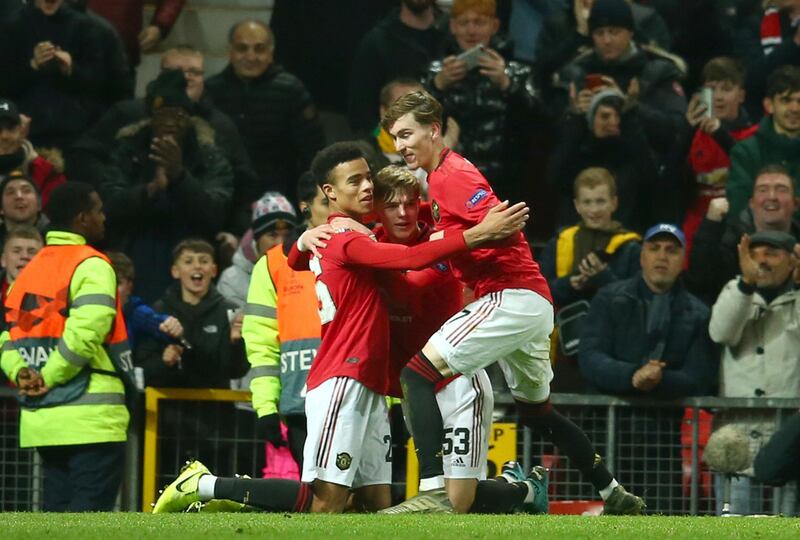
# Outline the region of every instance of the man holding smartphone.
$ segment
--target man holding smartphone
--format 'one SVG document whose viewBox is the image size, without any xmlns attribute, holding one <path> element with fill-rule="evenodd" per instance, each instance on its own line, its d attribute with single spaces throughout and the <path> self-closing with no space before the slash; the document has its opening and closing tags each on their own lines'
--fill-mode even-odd
<svg viewBox="0 0 800 540">
<path fill-rule="evenodd" d="M 556 95 L 552 109 L 558 111 L 564 110 L 571 101 L 571 113 L 586 114 L 594 94 L 607 89 L 616 89 L 626 96 L 626 107 L 635 109 L 644 129 L 648 143 L 656 152 L 664 157 L 674 146 L 678 129 L 683 125 L 686 101 L 680 81 L 685 75 L 686 67 L 682 60 L 656 47 L 636 43 L 633 39 L 634 21 L 630 6 L 625 0 L 596 0 L 592 6 L 588 21 L 593 47 L 580 55 L 560 70 L 555 77 Z"/>
<path fill-rule="evenodd" d="M 506 156 L 521 155 L 508 149 L 507 131 L 513 103 L 521 106 L 519 112 L 531 111 L 538 102 L 538 94 L 533 86 L 530 66 L 505 58 L 508 43 L 497 35 L 500 25 L 494 0 L 454 0 L 451 13 L 450 28 L 454 41 L 443 59 L 432 62 L 423 78 L 423 83 L 427 90 L 443 104 L 446 117 L 454 117 L 460 126 L 459 151 L 477 167 L 490 181 L 503 198 L 518 200 L 523 198 L 515 191 L 517 182 L 508 174 L 512 168 Z"/>
</svg>

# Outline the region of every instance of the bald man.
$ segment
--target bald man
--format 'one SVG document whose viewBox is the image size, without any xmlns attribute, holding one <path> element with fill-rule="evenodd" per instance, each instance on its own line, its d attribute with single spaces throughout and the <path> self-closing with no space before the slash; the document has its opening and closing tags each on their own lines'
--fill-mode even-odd
<svg viewBox="0 0 800 540">
<path fill-rule="evenodd" d="M 262 184 L 261 192 L 271 189 L 286 193 L 295 193 L 296 180 L 308 167 L 314 155 L 324 144 L 323 132 L 312 98 L 301 81 L 273 62 L 275 45 L 272 33 L 265 23 L 255 20 L 245 20 L 234 25 L 230 30 L 228 51 L 229 63 L 224 70 L 206 81 L 206 90 L 217 106 L 235 121 Z"/>
</svg>

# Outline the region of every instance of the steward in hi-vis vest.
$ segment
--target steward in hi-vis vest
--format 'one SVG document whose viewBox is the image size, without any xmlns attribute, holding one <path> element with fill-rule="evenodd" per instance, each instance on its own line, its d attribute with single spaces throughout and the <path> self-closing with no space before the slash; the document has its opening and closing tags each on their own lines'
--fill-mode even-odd
<svg viewBox="0 0 800 540">
<path fill-rule="evenodd" d="M 255 265 L 251 278 L 242 330 L 248 359 L 251 365 L 251 381 L 252 403 L 260 422 L 277 422 L 277 413 L 284 417 L 291 428 L 291 417 L 298 416 L 305 420 L 305 388 L 306 378 L 320 342 L 321 328 L 313 273 L 309 271 L 297 272 L 288 267 L 283 244 L 271 248 Z"/>
<path fill-rule="evenodd" d="M 101 201 L 90 185 L 70 181 L 51 193 L 52 221 L 57 229 L 47 234 L 46 245 L 19 274 L 5 301 L 5 318 L 8 329 L 0 335 L 2 350 L 0 365 L 9 378 L 20 386 L 20 447 L 37 447 L 42 458 L 45 475 L 44 511 L 99 511 L 112 509 L 122 476 L 129 415 L 125 400 L 125 384 L 132 370 L 125 326 L 118 300 L 115 273 L 107 258 L 86 243 L 102 239 L 105 224 Z"/>
</svg>

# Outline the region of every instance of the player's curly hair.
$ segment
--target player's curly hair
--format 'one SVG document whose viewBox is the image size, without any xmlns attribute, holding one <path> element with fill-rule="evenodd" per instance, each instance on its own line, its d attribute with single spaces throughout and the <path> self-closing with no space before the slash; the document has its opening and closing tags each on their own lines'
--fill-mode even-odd
<svg viewBox="0 0 800 540">
<path fill-rule="evenodd" d="M 374 178 L 374 195 L 376 201 L 388 202 L 391 199 L 399 192 L 404 192 L 409 193 L 412 197 L 419 198 L 421 193 L 421 188 L 418 178 L 407 168 L 395 165 L 388 165 L 379 171 Z"/>
<path fill-rule="evenodd" d="M 332 144 L 319 151 L 314 158 L 311 164 L 310 171 L 320 187 L 333 181 L 330 175 L 334 168 L 340 164 L 349 162 L 361 158 L 365 159 L 365 155 L 361 145 L 355 141 L 345 141 Z"/>
<path fill-rule="evenodd" d="M 393 103 L 384 116 L 381 123 L 384 129 L 390 131 L 395 122 L 401 117 L 409 113 L 413 114 L 414 119 L 421 125 L 431 125 L 434 123 L 442 124 L 442 105 L 432 95 L 425 91 L 415 91 L 404 95 Z"/>
</svg>

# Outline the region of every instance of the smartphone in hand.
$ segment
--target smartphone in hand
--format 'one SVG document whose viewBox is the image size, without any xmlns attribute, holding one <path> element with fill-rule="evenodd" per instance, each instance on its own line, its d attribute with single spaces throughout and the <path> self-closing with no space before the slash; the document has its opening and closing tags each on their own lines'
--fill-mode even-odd
<svg viewBox="0 0 800 540">
<path fill-rule="evenodd" d="M 599 87 L 606 86 L 606 84 L 603 80 L 603 75 L 598 73 L 592 73 L 586 75 L 584 79 L 584 88 L 588 90 L 593 90 Z"/>
<path fill-rule="evenodd" d="M 463 52 L 456 57 L 459 60 L 465 63 L 467 70 L 471 70 L 477 66 L 480 59 L 485 53 L 485 45 L 478 45 L 474 47 Z"/>
<path fill-rule="evenodd" d="M 703 87 L 700 92 L 700 101 L 706 108 L 704 116 L 708 118 L 713 118 L 713 89 L 709 87 Z"/>
</svg>

